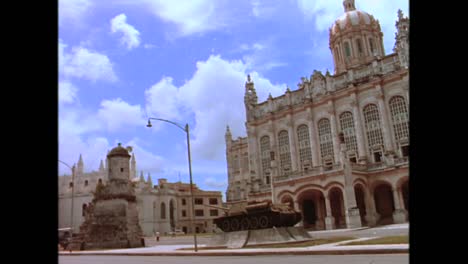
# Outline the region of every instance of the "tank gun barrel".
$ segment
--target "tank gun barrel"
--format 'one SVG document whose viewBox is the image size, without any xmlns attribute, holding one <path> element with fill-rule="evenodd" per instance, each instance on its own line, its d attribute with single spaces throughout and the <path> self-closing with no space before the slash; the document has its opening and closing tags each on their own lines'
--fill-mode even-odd
<svg viewBox="0 0 468 264">
<path fill-rule="evenodd" d="M 208 205 L 204 204 L 204 206 L 213 208 L 220 209 L 226 211 L 230 210 L 228 209 L 230 208 L 225 207 L 210 205 Z"/>
</svg>

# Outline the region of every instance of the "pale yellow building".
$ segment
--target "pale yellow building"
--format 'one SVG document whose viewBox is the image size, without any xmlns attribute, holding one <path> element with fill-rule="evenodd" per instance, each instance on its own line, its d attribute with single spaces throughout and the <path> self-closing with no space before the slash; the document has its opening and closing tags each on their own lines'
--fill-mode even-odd
<svg viewBox="0 0 468 264">
<path fill-rule="evenodd" d="M 154 186 L 149 173 L 146 182 L 141 171 L 140 177 L 136 177 L 136 160 L 133 153 L 129 164 L 130 176 L 135 188 L 139 218 L 139 223 L 145 236 L 152 236 L 157 232 L 163 235 L 175 230 L 179 230 L 189 233 L 194 231 L 199 233 L 208 232 L 214 232 L 215 226 L 212 220 L 224 214 L 222 210 L 207 206 L 208 205 L 222 207 L 222 194 L 218 191 L 201 191 L 194 183 L 194 225 L 191 224 L 192 210 L 190 191 L 190 184 L 180 182 L 170 183 L 165 179 L 158 179 L 158 184 Z M 108 180 L 108 167 L 101 161 L 99 170 L 85 173 L 83 161 L 81 155 L 77 164 L 73 185 L 71 175 L 65 175 L 58 177 L 59 191 L 58 195 L 59 217 L 59 228 L 70 227 L 71 223 L 72 194 L 73 192 L 73 227 L 76 233 L 84 220 L 84 214 L 87 206 L 91 203 L 96 185 L 100 182 L 106 184 Z"/>
</svg>

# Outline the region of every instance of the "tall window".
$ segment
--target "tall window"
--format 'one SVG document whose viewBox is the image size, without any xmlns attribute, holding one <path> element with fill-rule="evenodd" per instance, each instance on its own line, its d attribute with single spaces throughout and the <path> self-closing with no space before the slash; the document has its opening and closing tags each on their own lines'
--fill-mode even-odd
<svg viewBox="0 0 468 264">
<path fill-rule="evenodd" d="M 408 113 L 407 107 L 404 98 L 400 96 L 396 96 L 391 98 L 389 103 L 390 107 L 390 111 L 392 116 L 392 120 L 395 133 L 395 138 L 398 143 L 403 138 L 409 138 Z"/>
<path fill-rule="evenodd" d="M 363 109 L 366 131 L 367 138 L 368 142 L 368 145 L 370 149 L 370 153 L 374 153 L 374 157 L 382 156 L 382 152 L 376 156 L 375 151 L 375 146 L 383 146 L 383 139 L 381 127 L 380 122 L 380 118 L 377 106 L 374 104 L 369 104 Z"/>
<path fill-rule="evenodd" d="M 266 171 L 268 171 L 270 167 L 270 141 L 269 136 L 265 136 L 261 138 L 260 143 L 261 158 L 262 166 L 262 170 L 264 175 L 266 175 Z"/>
<path fill-rule="evenodd" d="M 345 50 L 345 54 L 347 58 L 351 57 L 351 51 L 350 46 L 348 42 L 345 42 L 344 45 Z"/>
<path fill-rule="evenodd" d="M 319 119 L 318 126 L 319 138 L 320 144 L 320 148 L 322 160 L 326 158 L 327 157 L 331 157 L 332 159 L 334 154 L 333 150 L 333 146 L 331 130 L 330 122 L 328 119 L 324 118 L 320 120 Z"/>
<path fill-rule="evenodd" d="M 363 52 L 361 39 L 357 39 L 356 42 L 358 52 L 358 56 L 362 56 L 362 54 Z"/>
<path fill-rule="evenodd" d="M 82 216 L 85 216 L 87 208 L 87 206 L 88 205 L 84 204 L 82 206 Z"/>
<path fill-rule="evenodd" d="M 299 146 L 299 150 L 300 160 L 301 164 L 307 163 L 311 164 L 312 157 L 310 143 L 309 133 L 307 125 L 300 125 L 297 129 L 297 133 Z"/>
<path fill-rule="evenodd" d="M 285 129 L 278 134 L 278 141 L 280 157 L 280 166 L 283 173 L 291 171 L 291 156 L 289 144 L 289 138 L 288 133 Z"/>
<path fill-rule="evenodd" d="M 374 53 L 374 42 L 372 38 L 369 38 L 369 45 L 371 53 L 372 56 Z"/>
<path fill-rule="evenodd" d="M 356 139 L 354 122 L 353 117 L 351 112 L 344 112 L 339 116 L 341 129 L 342 133 L 343 131 L 346 148 L 348 151 L 351 150 L 355 152 L 357 152 L 357 143 Z"/>
<path fill-rule="evenodd" d="M 165 219 L 166 217 L 166 207 L 164 201 L 162 204 L 161 202 L 160 213 L 161 219 Z"/>
</svg>

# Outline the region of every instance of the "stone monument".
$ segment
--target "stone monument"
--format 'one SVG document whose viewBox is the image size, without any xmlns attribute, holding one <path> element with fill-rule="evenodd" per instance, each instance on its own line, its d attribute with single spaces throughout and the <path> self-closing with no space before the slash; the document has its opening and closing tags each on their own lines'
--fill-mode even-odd
<svg viewBox="0 0 468 264">
<path fill-rule="evenodd" d="M 93 200 L 91 204 L 85 212 L 85 220 L 80 227 L 80 232 L 77 237 L 73 239 L 70 250 L 75 249 L 85 250 L 90 249 L 125 248 L 144 247 L 144 242 L 141 228 L 139 224 L 135 192 L 130 179 L 130 170 L 129 162 L 131 157 L 129 153 L 130 147 L 124 149 L 119 142 L 118 146 L 111 150 L 107 155 L 109 172 L 109 183 L 105 185 L 101 183 L 97 185 Z"/>
</svg>

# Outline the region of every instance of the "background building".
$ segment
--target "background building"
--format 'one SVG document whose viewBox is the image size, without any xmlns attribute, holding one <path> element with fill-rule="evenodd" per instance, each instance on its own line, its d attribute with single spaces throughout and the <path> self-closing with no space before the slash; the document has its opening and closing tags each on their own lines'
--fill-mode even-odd
<svg viewBox="0 0 468 264">
<path fill-rule="evenodd" d="M 180 182 L 170 183 L 165 179 L 158 179 L 158 185 L 153 185 L 149 173 L 146 182 L 142 171 L 139 177 L 136 177 L 136 160 L 133 153 L 130 163 L 130 176 L 134 185 L 137 201 L 137 207 L 139 215 L 139 223 L 145 236 L 151 236 L 157 231 L 164 234 L 179 228 L 186 233 L 197 232 L 214 232 L 213 219 L 223 215 L 223 211 L 206 205 L 222 206 L 222 193 L 217 191 L 201 191 L 194 183 L 194 196 L 195 216 L 193 229 L 190 221 L 192 213 L 190 190 L 190 184 Z M 74 185 L 74 199 L 73 224 L 74 230 L 78 230 L 85 218 L 84 216 L 87 206 L 91 203 L 96 186 L 100 182 L 106 184 L 108 180 L 107 166 L 101 161 L 99 170 L 84 174 L 84 166 L 81 154 L 80 155 L 75 174 Z M 70 175 L 58 176 L 59 192 L 59 228 L 70 227 L 71 215 L 72 180 Z"/>
<path fill-rule="evenodd" d="M 344 14 L 334 22 L 329 31 L 329 47 L 333 55 L 334 73 L 314 71 L 310 77 L 302 77 L 297 89 L 292 90 L 288 87 L 284 94 L 274 98 L 270 95 L 266 102 L 258 102 L 253 80 L 248 75 L 245 87 L 246 128 L 248 137 L 234 139 L 228 126 L 225 134 L 228 169 L 228 188 L 226 193 L 227 201 L 274 199 L 278 202 L 288 202 L 303 214 L 303 226 L 316 229 L 330 229 L 351 226 L 352 210 L 357 207 L 360 218 L 359 225 L 370 225 L 407 222 L 409 165 L 408 161 L 409 143 L 409 72 L 408 68 L 409 32 L 409 20 L 399 9 L 393 54 L 384 55 L 383 36 L 379 22 L 371 14 L 355 9 L 355 0 L 344 0 Z M 339 133 L 344 135 L 344 143 L 340 144 Z"/>
</svg>

